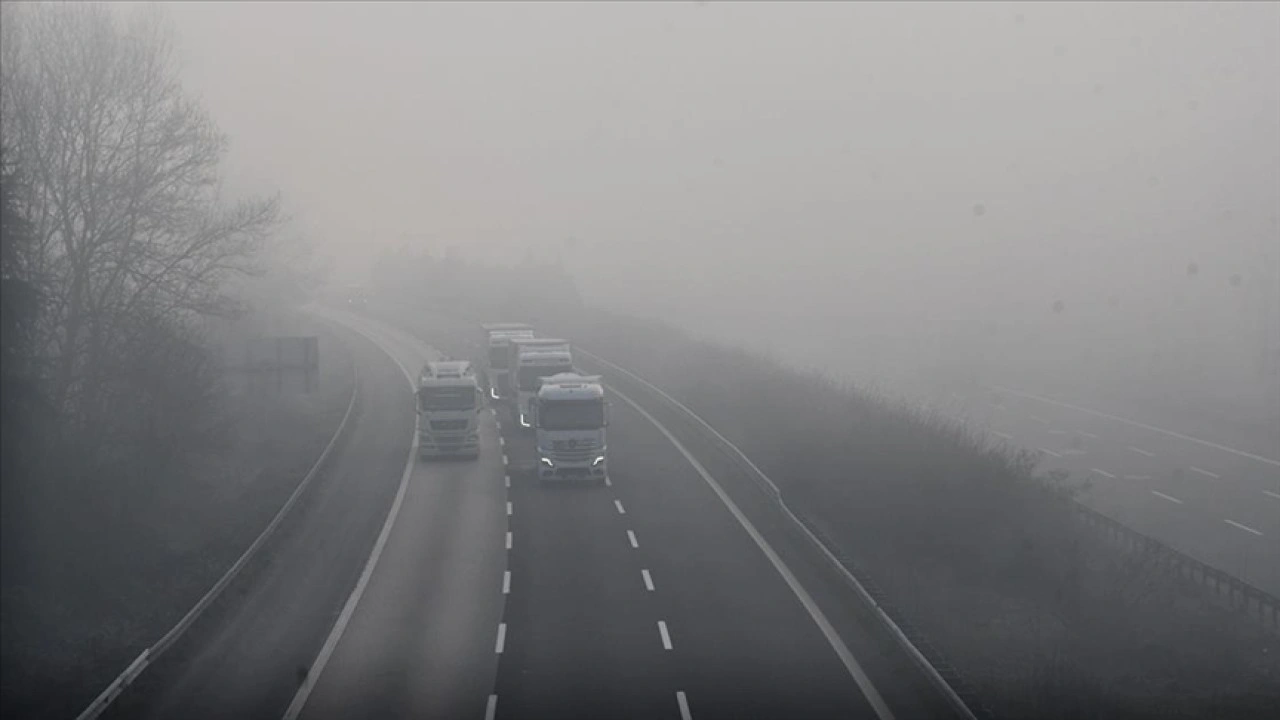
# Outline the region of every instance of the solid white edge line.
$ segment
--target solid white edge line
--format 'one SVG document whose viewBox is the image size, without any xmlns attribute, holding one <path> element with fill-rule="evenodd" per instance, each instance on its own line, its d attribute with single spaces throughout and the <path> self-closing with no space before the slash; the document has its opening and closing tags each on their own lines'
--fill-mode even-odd
<svg viewBox="0 0 1280 720">
<path fill-rule="evenodd" d="M 641 569 L 642 577 L 647 591 L 652 592 L 655 590 L 655 587 L 652 580 L 650 572 L 646 569 Z"/>
<path fill-rule="evenodd" d="M 1115 480 L 1116 476 L 1110 473 L 1097 468 L 1093 468 L 1092 471 L 1093 472 L 1103 476 Z"/>
<path fill-rule="evenodd" d="M 503 578 L 502 593 L 505 595 L 510 593 L 510 585 L 511 575 L 509 570 L 505 570 Z"/>
<path fill-rule="evenodd" d="M 507 627 L 505 622 L 499 624 L 497 637 L 495 645 L 495 653 L 499 654 L 503 653 L 505 646 L 505 640 Z"/>
<path fill-rule="evenodd" d="M 622 504 L 620 500 L 615 499 L 614 502 L 616 508 L 619 514 L 626 514 Z"/>
<path fill-rule="evenodd" d="M 1073 405 L 1042 396 L 1038 396 L 998 386 L 988 386 L 993 389 L 1050 404 L 1109 419 L 1163 434 L 1248 458 L 1274 466 L 1280 467 L 1280 460 L 1273 459 L 1250 453 L 1219 444 L 1125 418 Z M 1096 440 L 1097 436 L 1089 433 L 1080 433 Z"/>
<path fill-rule="evenodd" d="M 307 674 L 283 716 L 284 720 L 295 720 L 300 714 L 343 634 L 366 588 L 379 560 L 400 511 L 414 469 L 418 446 L 418 417 L 415 412 L 411 443 L 406 463 L 395 498 L 388 512 L 378 537 L 362 572 L 316 659 L 309 667 Z M 401 370 L 409 384 L 411 392 L 415 391 L 413 376 L 387 348 L 362 330 L 353 326 L 347 326 L 371 341 L 389 357 Z"/>
<path fill-rule="evenodd" d="M 780 575 L 823 634 L 862 692 L 880 720 L 893 720 L 893 714 L 863 669 L 819 607 L 778 555 L 712 476 L 682 443 L 662 424 L 634 401 L 615 387 L 609 387 L 613 394 L 635 409 L 662 433 L 695 469 L 756 544 Z"/>
<path fill-rule="evenodd" d="M 1173 502 L 1177 504 L 1184 504 L 1183 501 L 1175 497 L 1166 494 L 1156 490 L 1151 490 L 1151 493 L 1163 499 Z"/>
<path fill-rule="evenodd" d="M 735 445 L 729 441 L 718 431 L 690 409 L 648 381 L 632 372 L 579 347 L 583 354 L 634 379 L 680 409 L 697 422 L 710 433 L 734 450 L 743 461 L 758 475 L 789 519 L 804 533 L 832 567 L 843 576 L 867 606 L 871 607 L 882 624 L 890 630 L 896 640 L 939 691 L 943 693 L 953 709 L 967 720 L 976 720 L 976 717 L 954 690 L 906 635 L 898 625 L 824 543 L 819 540 L 794 514 L 782 499 L 777 487 L 769 477 Z"/>
<path fill-rule="evenodd" d="M 1220 475 L 1210 472 L 1194 466 L 1190 466 L 1188 471 L 1194 472 L 1213 479 L 1221 479 Z"/>
<path fill-rule="evenodd" d="M 485 714 L 485 720 L 494 720 L 496 714 L 497 694 L 491 694 L 488 698 Z"/>
<path fill-rule="evenodd" d="M 633 548 L 638 548 L 638 542 L 636 536 L 632 530 L 627 530 L 627 535 L 630 543 Z"/>
<path fill-rule="evenodd" d="M 666 623 L 660 620 L 658 623 L 658 627 L 660 634 L 662 643 L 665 650 L 672 650 L 673 648 L 671 640 Z"/>
<path fill-rule="evenodd" d="M 1257 536 L 1263 536 L 1262 532 L 1240 523 L 1230 519 L 1224 519 L 1226 523 L 1253 534 Z"/>
<path fill-rule="evenodd" d="M 352 357 L 353 386 L 347 409 L 336 430 L 315 462 L 267 526 L 236 561 L 210 589 L 169 631 L 150 647 L 145 649 L 77 716 L 76 720 L 91 720 L 100 716 L 129 684 L 182 635 L 234 579 L 270 536 L 314 478 L 339 438 L 344 433 L 357 399 L 359 376 L 354 357 Z"/>
<path fill-rule="evenodd" d="M 692 720 L 692 716 L 689 707 L 685 693 L 682 691 L 677 691 L 676 694 L 677 701 L 681 716 L 681 720 Z"/>
</svg>

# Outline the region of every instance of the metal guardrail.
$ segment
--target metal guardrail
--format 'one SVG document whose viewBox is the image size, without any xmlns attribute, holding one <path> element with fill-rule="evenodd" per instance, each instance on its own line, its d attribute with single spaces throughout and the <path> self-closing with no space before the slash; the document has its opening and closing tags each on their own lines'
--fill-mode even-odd
<svg viewBox="0 0 1280 720">
<path fill-rule="evenodd" d="M 1083 522 L 1100 533 L 1105 540 L 1124 551 L 1141 555 L 1154 560 L 1156 565 L 1173 575 L 1191 581 L 1210 591 L 1212 599 L 1223 608 L 1239 612 L 1259 622 L 1266 631 L 1280 635 L 1280 598 L 1236 577 L 1189 556 L 1158 540 L 1133 529 L 1095 510 L 1077 502 L 1074 508 Z"/>
<path fill-rule="evenodd" d="M 163 636 L 151 646 L 146 649 L 79 714 L 76 720 L 95 720 L 158 658 L 179 640 L 256 555 L 316 476 L 345 432 L 357 401 L 359 381 L 359 374 L 353 361 L 353 386 L 348 406 L 338 427 L 317 460 L 264 530 L 202 598 Z"/>
<path fill-rule="evenodd" d="M 689 408 L 640 376 L 578 346 L 579 353 L 628 377 L 691 420 L 703 436 L 747 474 L 789 520 L 793 528 L 812 545 L 875 614 L 877 618 L 959 716 L 971 720 L 991 716 L 953 666 L 943 658 L 941 652 L 924 638 L 917 629 L 892 615 L 899 615 L 894 607 L 884 601 L 884 593 L 867 578 L 805 515 L 789 506 L 777 485 L 734 444 Z"/>
</svg>

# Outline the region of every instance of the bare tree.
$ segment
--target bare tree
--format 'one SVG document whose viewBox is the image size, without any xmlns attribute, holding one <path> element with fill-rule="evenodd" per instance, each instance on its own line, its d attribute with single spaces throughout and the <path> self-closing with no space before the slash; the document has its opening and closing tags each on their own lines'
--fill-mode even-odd
<svg viewBox="0 0 1280 720">
<path fill-rule="evenodd" d="M 0 68 L 0 119 L 4 140 L 27 175 L 26 191 L 35 240 L 34 270 L 45 280 L 47 301 L 39 341 L 51 368 L 48 380 L 54 402 L 82 423 L 102 412 L 107 393 L 98 392 L 110 356 L 139 339 L 130 318 L 142 315 L 182 321 L 195 315 L 225 313 L 233 308 L 222 287 L 230 275 L 252 272 L 257 251 L 279 220 L 277 199 L 254 199 L 227 206 L 221 202 L 217 171 L 226 143 L 203 110 L 184 93 L 176 77 L 170 35 L 156 13 L 134 15 L 125 23 L 103 4 L 4 7 Z"/>
</svg>

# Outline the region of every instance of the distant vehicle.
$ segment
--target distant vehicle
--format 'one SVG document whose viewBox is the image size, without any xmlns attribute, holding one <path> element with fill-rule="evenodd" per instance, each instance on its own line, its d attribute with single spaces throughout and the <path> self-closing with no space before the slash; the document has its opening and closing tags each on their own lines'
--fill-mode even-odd
<svg viewBox="0 0 1280 720">
<path fill-rule="evenodd" d="M 447 456 L 467 456 L 477 459 L 480 453 L 479 440 L 479 413 L 482 408 L 483 395 L 471 363 L 466 361 L 442 360 L 427 363 L 420 373 L 417 394 L 417 403 L 419 419 L 419 454 L 422 459 Z"/>
<path fill-rule="evenodd" d="M 534 419 L 530 401 L 537 391 L 539 378 L 574 371 L 570 344 L 567 340 L 551 338 L 512 338 L 508 350 L 509 381 L 512 385 L 511 396 L 515 403 L 514 413 L 522 430 L 532 431 Z"/>
<path fill-rule="evenodd" d="M 533 402 L 536 407 L 536 472 L 540 481 L 581 479 L 604 483 L 608 475 L 606 433 L 608 422 L 608 406 L 600 376 L 584 376 L 574 373 L 563 373 L 539 379 L 539 388 Z"/>
<path fill-rule="evenodd" d="M 487 337 L 487 357 L 486 378 L 488 382 L 490 396 L 496 400 L 505 399 L 510 393 L 508 378 L 508 369 L 509 343 L 512 338 L 531 338 L 535 336 L 532 326 L 521 323 L 489 323 L 481 326 Z"/>
<path fill-rule="evenodd" d="M 358 285 L 350 285 L 345 288 L 346 303 L 349 309 L 356 310 L 362 310 L 366 308 L 368 294 L 362 286 Z"/>
</svg>

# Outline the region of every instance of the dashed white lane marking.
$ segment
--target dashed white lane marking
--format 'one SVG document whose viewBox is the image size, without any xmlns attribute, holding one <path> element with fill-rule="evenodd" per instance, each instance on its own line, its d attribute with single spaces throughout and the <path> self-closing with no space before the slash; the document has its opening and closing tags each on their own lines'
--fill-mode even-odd
<svg viewBox="0 0 1280 720">
<path fill-rule="evenodd" d="M 508 531 L 506 534 L 506 549 L 512 549 L 513 542 L 512 532 Z"/>
<path fill-rule="evenodd" d="M 505 646 L 506 626 L 506 623 L 500 623 L 499 625 L 497 638 L 495 648 L 496 653 L 500 655 L 503 651 Z"/>
<path fill-rule="evenodd" d="M 614 500 L 615 506 L 619 514 L 625 514 L 625 510 L 620 500 Z"/>
<path fill-rule="evenodd" d="M 1013 439 L 1011 435 L 1004 433 L 992 430 L 991 433 L 996 436 L 1007 441 L 1011 441 Z"/>
<path fill-rule="evenodd" d="M 1098 435 L 1088 432 L 1081 431 L 1080 434 L 1088 438 L 1097 440 L 1099 437 Z"/>
<path fill-rule="evenodd" d="M 647 569 L 642 569 L 642 575 L 646 589 L 652 593 L 655 589 L 650 573 Z"/>
<path fill-rule="evenodd" d="M 505 447 L 505 438 L 501 436 L 500 435 L 498 439 L 500 447 Z"/>
<path fill-rule="evenodd" d="M 511 501 L 508 501 L 506 504 L 507 515 L 510 516 L 513 514 L 513 505 Z"/>
<path fill-rule="evenodd" d="M 508 457 L 505 453 L 502 456 L 502 461 L 504 466 L 506 466 L 509 464 Z"/>
<path fill-rule="evenodd" d="M 692 717 L 686 697 L 685 693 L 682 691 L 677 691 L 676 696 L 677 702 L 679 707 L 682 720 L 692 720 Z"/>
<path fill-rule="evenodd" d="M 605 485 L 608 486 L 612 486 L 611 479 L 610 477 L 606 475 L 605 480 Z"/>
<path fill-rule="evenodd" d="M 663 646 L 665 650 L 672 650 L 672 644 L 668 630 L 665 621 L 658 621 L 658 628 L 660 633 Z"/>
<path fill-rule="evenodd" d="M 1189 471 L 1197 473 L 1213 479 L 1220 479 L 1221 475 L 1216 474 L 1193 466 L 1188 468 Z"/>
<path fill-rule="evenodd" d="M 1117 477 L 1112 474 L 1097 468 L 1093 468 L 1091 471 L 1098 474 L 1111 479 L 1115 479 Z"/>
<path fill-rule="evenodd" d="M 1050 422 L 1046 419 L 1035 415 L 1029 415 L 1028 417 L 1032 420 L 1043 424 L 1047 424 Z"/>
<path fill-rule="evenodd" d="M 1273 492 L 1264 490 L 1263 493 L 1264 494 L 1276 499 L 1280 499 L 1280 493 Z"/>
<path fill-rule="evenodd" d="M 1124 475 L 1122 479 L 1129 480 L 1148 480 L 1152 479 L 1152 476 L 1148 475 Z"/>
<path fill-rule="evenodd" d="M 627 535 L 630 543 L 633 548 L 638 548 L 638 542 L 634 533 L 632 530 L 627 530 Z"/>
<path fill-rule="evenodd" d="M 1183 501 L 1175 497 L 1168 495 L 1156 490 L 1152 490 L 1151 492 L 1158 497 L 1177 504 L 1183 504 Z"/>
<path fill-rule="evenodd" d="M 497 698 L 496 694 L 491 694 L 488 699 L 485 714 L 485 720 L 494 720 L 496 713 L 496 708 Z"/>
<path fill-rule="evenodd" d="M 1061 454 L 1047 449 L 1041 448 L 1038 452 L 1052 456 L 1052 457 L 1061 458 L 1062 456 Z"/>
<path fill-rule="evenodd" d="M 1132 446 L 1128 446 L 1128 450 L 1142 455 L 1148 457 L 1154 457 L 1154 453 Z"/>
<path fill-rule="evenodd" d="M 510 476 L 508 475 L 504 475 L 504 486 L 508 488 L 510 488 Z"/>
<path fill-rule="evenodd" d="M 1257 530 L 1230 519 L 1225 519 L 1225 522 L 1240 529 L 1258 536 L 1262 536 L 1264 534 Z"/>
<path fill-rule="evenodd" d="M 1064 435 L 1068 434 L 1068 430 L 1058 429 L 1052 429 L 1047 432 L 1051 435 Z"/>
<path fill-rule="evenodd" d="M 511 581 L 510 571 L 504 571 L 502 591 L 504 595 L 509 594 L 510 590 L 510 579 Z"/>
</svg>

